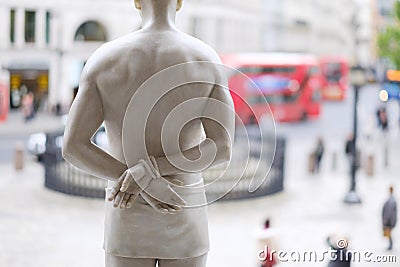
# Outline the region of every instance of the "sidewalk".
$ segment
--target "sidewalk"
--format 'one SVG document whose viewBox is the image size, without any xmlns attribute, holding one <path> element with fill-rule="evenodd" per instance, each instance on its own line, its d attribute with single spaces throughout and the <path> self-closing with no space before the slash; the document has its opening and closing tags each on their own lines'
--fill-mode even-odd
<svg viewBox="0 0 400 267">
<path fill-rule="evenodd" d="M 387 241 L 383 238 L 380 219 L 381 208 L 387 196 L 387 186 L 392 183 L 395 187 L 398 201 L 400 194 L 399 166 L 394 164 L 399 157 L 400 144 L 391 147 L 391 170 L 377 169 L 375 177 L 366 177 L 361 171 L 358 175 L 357 189 L 363 201 L 361 205 L 350 206 L 343 203 L 343 199 L 349 187 L 349 178 L 343 162 L 339 162 L 337 171 L 332 171 L 330 167 L 329 153 L 339 145 L 330 141 L 327 151 L 327 158 L 323 161 L 322 172 L 319 176 L 308 175 L 306 171 L 307 151 L 312 147 L 312 143 L 288 142 L 285 192 L 272 196 L 252 200 L 216 203 L 209 207 L 209 218 L 211 241 L 211 251 L 208 262 L 208 267 L 252 267 L 259 266 L 257 260 L 256 233 L 267 217 L 271 218 L 272 227 L 276 227 L 279 249 L 289 252 L 294 251 L 302 252 L 311 251 L 322 252 L 327 249 L 326 238 L 330 233 L 345 233 L 350 239 L 350 248 L 362 252 L 370 251 L 374 255 L 389 255 L 386 249 Z M 102 249 L 103 225 L 103 201 L 68 196 L 47 190 L 43 186 L 43 167 L 35 162 L 28 162 L 26 167 L 22 173 L 16 173 L 10 165 L 0 165 L 1 180 L 0 187 L 0 195 L 4 201 L 0 209 L 0 261 L 6 266 L 21 267 L 25 266 L 36 267 L 99 267 L 104 266 Z M 390 255 L 397 255 L 400 262 L 400 226 L 394 230 L 394 249 Z M 282 263 L 278 266 L 328 266 L 327 261 L 316 263 Z M 377 263 L 354 262 L 353 267 L 371 266 L 376 267 Z M 394 264 L 378 264 L 385 266 L 399 266 Z"/>
<path fill-rule="evenodd" d="M 0 136 L 4 137 L 5 136 L 18 136 L 27 135 L 38 132 L 45 132 L 54 130 L 62 128 L 63 124 L 61 118 L 56 116 L 52 114 L 41 112 L 43 113 L 37 113 L 35 117 L 30 122 L 25 122 L 22 113 L 19 111 L 10 111 L 8 118 L 6 122 L 0 122 Z"/>
</svg>

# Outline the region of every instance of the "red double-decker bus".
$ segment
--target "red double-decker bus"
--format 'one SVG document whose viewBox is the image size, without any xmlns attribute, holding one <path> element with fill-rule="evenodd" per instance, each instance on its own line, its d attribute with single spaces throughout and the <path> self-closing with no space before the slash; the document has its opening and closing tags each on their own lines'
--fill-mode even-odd
<svg viewBox="0 0 400 267">
<path fill-rule="evenodd" d="M 255 53 L 251 54 L 234 54 L 221 56 L 223 63 L 238 70 L 243 74 L 237 72 L 229 77 L 229 86 L 234 102 L 236 112 L 242 121 L 246 124 L 252 123 L 260 120 L 264 116 L 272 114 L 276 121 L 285 122 L 305 120 L 309 118 L 317 118 L 320 114 L 320 96 L 321 76 L 318 58 L 307 54 L 279 53 Z"/>
<path fill-rule="evenodd" d="M 328 100 L 341 100 L 345 99 L 348 88 L 349 78 L 349 74 L 350 70 L 348 61 L 346 58 L 339 56 L 325 56 L 320 58 L 320 62 L 322 75 L 322 95 L 323 99 Z"/>
</svg>

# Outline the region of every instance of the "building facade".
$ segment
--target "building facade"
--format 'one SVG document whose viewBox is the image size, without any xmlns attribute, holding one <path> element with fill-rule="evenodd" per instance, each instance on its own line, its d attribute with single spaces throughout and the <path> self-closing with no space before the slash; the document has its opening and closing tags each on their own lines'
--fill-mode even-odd
<svg viewBox="0 0 400 267">
<path fill-rule="evenodd" d="M 280 21 L 279 30 L 275 30 L 278 34 L 275 45 L 268 49 L 290 52 L 306 52 L 318 55 L 332 54 L 345 56 L 350 58 L 354 50 L 351 23 L 354 12 L 353 1 L 343 0 L 332 1 L 310 0 L 281 0 L 279 6 Z"/>
<path fill-rule="evenodd" d="M 84 63 L 93 51 L 106 41 L 116 38 L 139 27 L 139 17 L 133 11 L 130 4 L 126 1 L 101 1 L 97 0 L 75 1 L 57 1 L 45 0 L 37 1 L 13 0 L 8 2 L 3 1 L 0 5 L 0 20 L 4 28 L 0 33 L 0 63 L 3 70 L 9 73 L 10 99 L 11 108 L 19 107 L 21 103 L 21 96 L 28 91 L 34 92 L 36 105 L 40 109 L 49 109 L 57 104 L 67 105 L 71 102 L 74 92 L 78 84 L 79 76 Z"/>
<path fill-rule="evenodd" d="M 280 0 L 278 1 L 264 1 L 266 13 L 271 20 L 266 21 L 265 34 L 265 40 L 263 48 L 266 51 L 303 52 L 314 54 L 318 56 L 329 55 L 345 56 L 353 65 L 357 62 L 363 65 L 369 66 L 376 60 L 375 45 L 375 41 L 377 26 L 377 20 L 376 15 L 377 11 L 376 0 L 339 0 L 333 1 L 311 0 Z"/>
<path fill-rule="evenodd" d="M 58 104 L 62 106 L 68 106 L 72 101 L 78 85 L 80 73 L 85 62 L 94 51 L 105 42 L 112 40 L 140 28 L 140 17 L 130 0 L 42 0 L 38 1 L 18 0 L 1 0 L 0 5 L 0 22 L 3 28 L 0 32 L 0 65 L 9 78 L 10 96 L 10 104 L 12 108 L 20 107 L 22 95 L 29 91 L 34 92 L 36 105 L 40 109 L 49 110 Z M 184 31 L 206 41 L 220 52 L 261 51 L 261 34 L 262 28 L 259 21 L 263 11 L 259 8 L 260 0 L 250 0 L 245 3 L 239 0 L 221 1 L 196 1 L 186 0 L 182 12 L 178 12 L 177 21 L 178 27 Z M 258 12 L 260 17 L 255 16 Z"/>
<path fill-rule="evenodd" d="M 185 0 L 184 5 L 186 4 L 183 11 L 179 13 L 177 22 L 180 29 L 204 41 L 216 49 L 218 53 L 250 52 L 259 52 L 263 50 L 263 39 L 265 15 L 263 0 L 250 0 L 246 1 L 240 0 Z"/>
<path fill-rule="evenodd" d="M 356 22 L 356 46 L 355 57 L 357 62 L 361 65 L 367 67 L 375 67 L 378 61 L 377 48 L 377 37 L 380 23 L 380 19 L 378 6 L 376 0 L 357 0 L 356 5 L 357 11 L 354 18 Z"/>
</svg>

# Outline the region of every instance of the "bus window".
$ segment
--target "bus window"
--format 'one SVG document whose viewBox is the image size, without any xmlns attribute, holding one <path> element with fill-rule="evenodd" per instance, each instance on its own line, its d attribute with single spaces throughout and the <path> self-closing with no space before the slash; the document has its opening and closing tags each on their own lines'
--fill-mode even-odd
<svg viewBox="0 0 400 267">
<path fill-rule="evenodd" d="M 296 69 L 295 67 L 273 66 L 274 67 L 263 66 L 247 66 L 239 69 L 239 70 L 245 74 L 269 74 L 278 73 L 285 74 L 283 73 L 289 74 L 293 73 L 297 70 Z"/>
<path fill-rule="evenodd" d="M 311 66 L 309 69 L 309 74 L 310 76 L 318 74 L 320 74 L 320 68 L 317 66 Z"/>
<path fill-rule="evenodd" d="M 249 104 L 253 105 L 269 103 L 267 104 L 282 104 L 295 102 L 298 98 L 300 94 L 277 94 L 275 95 L 265 95 L 251 96 L 249 99 Z"/>
<path fill-rule="evenodd" d="M 326 65 L 325 75 L 326 75 L 328 81 L 333 82 L 340 82 L 342 76 L 341 65 L 340 63 L 330 63 Z"/>
</svg>

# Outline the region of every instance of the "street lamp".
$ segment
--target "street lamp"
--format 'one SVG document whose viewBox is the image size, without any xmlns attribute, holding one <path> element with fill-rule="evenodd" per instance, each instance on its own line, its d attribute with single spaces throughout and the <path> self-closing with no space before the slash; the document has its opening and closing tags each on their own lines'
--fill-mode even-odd
<svg viewBox="0 0 400 267">
<path fill-rule="evenodd" d="M 359 89 L 365 85 L 367 81 L 364 69 L 360 66 L 354 66 L 351 70 L 351 75 L 350 80 L 352 85 L 354 89 L 354 104 L 353 109 L 354 107 L 353 118 L 353 133 L 351 163 L 351 186 L 349 191 L 345 197 L 344 202 L 350 204 L 360 204 L 361 200 L 356 191 L 356 173 L 358 165 L 357 140 L 358 127 L 357 114 L 357 110 L 359 94 Z"/>
</svg>

